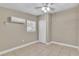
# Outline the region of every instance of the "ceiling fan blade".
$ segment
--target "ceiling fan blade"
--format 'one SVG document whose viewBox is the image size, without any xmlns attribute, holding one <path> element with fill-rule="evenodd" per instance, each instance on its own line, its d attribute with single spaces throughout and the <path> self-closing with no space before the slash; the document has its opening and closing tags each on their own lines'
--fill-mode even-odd
<svg viewBox="0 0 79 59">
<path fill-rule="evenodd" d="M 53 5 L 55 3 L 50 3 L 50 5 Z"/>
<path fill-rule="evenodd" d="M 51 8 L 50 6 L 50 9 L 54 11 L 55 9 L 56 8 Z"/>
<path fill-rule="evenodd" d="M 41 7 L 35 7 L 35 9 L 39 9 L 43 7 Z"/>
<path fill-rule="evenodd" d="M 43 8 L 44 7 L 47 7 L 49 3 L 42 3 Z"/>
<path fill-rule="evenodd" d="M 54 5 L 54 3 L 50 3 L 46 6 L 50 7 Z"/>
</svg>

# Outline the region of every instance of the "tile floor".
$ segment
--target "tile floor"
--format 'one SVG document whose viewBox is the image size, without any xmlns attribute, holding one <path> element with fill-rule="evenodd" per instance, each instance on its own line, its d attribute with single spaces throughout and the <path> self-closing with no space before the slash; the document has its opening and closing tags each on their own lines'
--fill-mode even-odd
<svg viewBox="0 0 79 59">
<path fill-rule="evenodd" d="M 7 53 L 1 56 L 79 56 L 79 50 L 74 48 L 67 47 L 59 45 L 54 44 L 46 45 L 41 43 L 38 43 L 31 45 L 17 50 Z"/>
</svg>

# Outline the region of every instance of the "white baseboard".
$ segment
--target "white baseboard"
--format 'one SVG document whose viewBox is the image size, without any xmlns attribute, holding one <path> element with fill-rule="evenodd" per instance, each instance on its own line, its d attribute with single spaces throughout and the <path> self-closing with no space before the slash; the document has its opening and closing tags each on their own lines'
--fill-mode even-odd
<svg viewBox="0 0 79 59">
<path fill-rule="evenodd" d="M 9 52 L 22 48 L 28 46 L 32 44 L 38 43 L 40 41 L 38 40 L 36 41 L 35 41 L 28 43 L 15 47 L 14 47 L 10 49 L 5 50 L 0 52 L 0 55 L 2 55 Z M 59 42 L 53 41 L 52 41 L 48 43 L 43 43 L 47 45 L 54 43 L 52 44 L 56 44 L 65 46 L 75 48 L 79 49 L 79 47 L 77 46 L 72 45 Z"/>
<path fill-rule="evenodd" d="M 30 45 L 36 43 L 40 41 L 37 41 L 39 40 L 28 43 L 15 47 L 14 47 L 10 49 L 5 50 L 0 52 L 0 55 L 2 55 L 9 52 L 22 48 Z"/>
<path fill-rule="evenodd" d="M 74 45 L 67 44 L 59 42 L 53 41 L 50 42 L 46 44 L 48 45 L 54 43 L 52 44 L 56 44 L 61 45 L 69 47 L 75 48 L 79 49 L 79 47 Z"/>
</svg>

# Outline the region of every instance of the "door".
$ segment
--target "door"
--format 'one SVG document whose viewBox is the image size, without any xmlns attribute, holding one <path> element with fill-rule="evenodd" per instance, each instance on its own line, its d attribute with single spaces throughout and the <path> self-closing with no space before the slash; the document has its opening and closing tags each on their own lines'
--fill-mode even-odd
<svg viewBox="0 0 79 59">
<path fill-rule="evenodd" d="M 39 41 L 43 43 L 46 43 L 46 20 L 39 20 Z"/>
</svg>

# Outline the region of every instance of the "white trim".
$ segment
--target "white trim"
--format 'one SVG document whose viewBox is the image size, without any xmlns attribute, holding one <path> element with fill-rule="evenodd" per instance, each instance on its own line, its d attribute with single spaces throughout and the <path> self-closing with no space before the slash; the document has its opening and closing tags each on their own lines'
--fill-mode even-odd
<svg viewBox="0 0 79 59">
<path fill-rule="evenodd" d="M 0 55 L 13 51 L 19 49 L 30 45 L 36 43 L 40 41 L 37 41 L 39 40 L 28 43 L 15 47 L 5 50 L 0 52 Z"/>
<path fill-rule="evenodd" d="M 28 46 L 32 44 L 38 43 L 40 41 L 38 40 L 36 41 L 35 41 L 21 45 L 10 49 L 5 50 L 0 52 L 0 55 L 2 55 L 9 52 L 22 48 Z M 65 46 L 75 48 L 79 49 L 79 47 L 74 45 L 67 44 L 59 42 L 53 41 L 52 41 L 48 43 L 43 43 L 47 45 L 54 43 L 52 44 L 56 44 Z"/>
<path fill-rule="evenodd" d="M 74 45 L 67 44 L 59 42 L 54 41 L 50 41 L 52 42 L 46 43 L 48 45 L 53 43 L 54 44 L 62 45 L 65 46 L 75 48 L 79 49 L 79 47 Z"/>
</svg>

